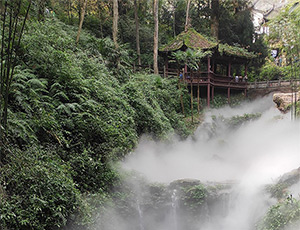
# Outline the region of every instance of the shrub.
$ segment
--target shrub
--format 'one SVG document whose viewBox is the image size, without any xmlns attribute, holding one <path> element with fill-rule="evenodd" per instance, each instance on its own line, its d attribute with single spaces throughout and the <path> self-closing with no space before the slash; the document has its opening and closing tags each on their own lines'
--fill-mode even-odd
<svg viewBox="0 0 300 230">
<path fill-rule="evenodd" d="M 300 220 L 300 201 L 298 201 L 292 198 L 292 199 L 286 201 L 272 206 L 268 211 L 266 215 L 258 224 L 256 228 L 258 230 L 275 230 L 286 229 L 284 228 L 290 225 L 292 226 L 295 223 Z"/>
<path fill-rule="evenodd" d="M 259 78 L 261 79 L 259 80 L 276 80 L 281 78 L 283 74 L 281 68 L 276 65 L 275 64 L 270 62 L 271 63 L 266 63 L 262 68 Z"/>
<path fill-rule="evenodd" d="M 16 150 L 13 154 L 7 156 L 9 163 L 0 169 L 1 180 L 1 184 L 5 190 L 6 196 L 1 201 L 0 206 L 1 218 L 0 225 L 2 228 L 15 229 L 49 229 L 62 227 L 66 224 L 68 216 L 74 211 L 77 206 L 78 196 L 78 191 L 69 172 L 69 167 L 53 154 L 47 150 L 41 150 L 33 147 L 24 152 Z"/>
</svg>

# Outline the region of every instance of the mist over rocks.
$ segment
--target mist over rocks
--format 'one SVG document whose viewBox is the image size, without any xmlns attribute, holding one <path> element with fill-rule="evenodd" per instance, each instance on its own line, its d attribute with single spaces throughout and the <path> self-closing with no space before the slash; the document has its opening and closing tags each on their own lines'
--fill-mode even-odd
<svg viewBox="0 0 300 230">
<path fill-rule="evenodd" d="M 115 229 L 118 230 L 155 230 L 194 230 L 205 229 L 204 225 L 209 223 L 212 216 L 221 218 L 227 214 L 229 210 L 230 198 L 230 194 L 232 191 L 232 184 L 224 183 L 214 183 L 202 184 L 200 180 L 190 179 L 180 179 L 167 184 L 159 183 L 152 183 L 138 176 L 140 178 L 136 180 L 123 181 L 123 185 L 117 193 L 117 197 L 113 201 L 114 205 L 107 209 L 107 215 L 99 219 L 96 229 L 107 230 Z M 108 221 L 110 219 L 119 226 L 112 226 L 113 224 Z"/>
<path fill-rule="evenodd" d="M 299 181 L 300 179 L 300 167 L 298 168 L 286 173 L 280 177 L 279 183 L 284 183 L 282 182 L 286 183 L 293 184 Z"/>
<path fill-rule="evenodd" d="M 174 189 L 177 187 L 183 187 L 196 186 L 201 184 L 200 180 L 192 179 L 179 179 L 181 180 L 176 180 L 172 182 L 171 182 L 169 186 Z"/>
<path fill-rule="evenodd" d="M 280 202 L 285 201 L 288 196 L 288 199 L 293 198 L 299 199 L 300 197 L 300 167 L 298 168 L 285 173 L 281 176 L 272 184 L 267 186 L 267 190 L 271 195 L 271 196 L 275 198 Z"/>
<path fill-rule="evenodd" d="M 282 186 L 276 183 L 280 180 L 293 181 L 295 177 L 285 173 L 300 166 L 300 153 L 300 124 L 298 120 L 291 122 L 289 114 L 282 114 L 275 106 L 271 95 L 252 102 L 247 102 L 238 107 L 232 108 L 228 106 L 218 109 L 213 109 L 206 111 L 204 121 L 192 136 L 184 140 L 174 139 L 166 143 L 143 138 L 133 153 L 128 156 L 121 164 L 123 170 L 134 171 L 146 178 L 141 184 L 141 180 L 134 179 L 128 187 L 130 195 L 121 195 L 127 198 L 115 203 L 124 205 L 115 213 L 123 224 L 119 230 L 135 229 L 140 230 L 237 230 L 253 230 L 257 221 L 265 216 L 269 208 L 277 204 L 278 200 L 275 195 L 282 192 Z M 288 189 L 297 195 L 298 182 L 294 182 Z M 266 190 L 266 185 L 270 185 L 271 190 Z M 127 214 L 123 217 L 124 209 Z"/>
<path fill-rule="evenodd" d="M 274 94 L 273 95 L 273 100 L 277 106 L 277 107 L 281 112 L 286 113 L 289 111 L 291 105 L 295 99 L 295 93 L 276 93 Z M 299 92 L 296 93 L 297 101 L 298 103 L 300 100 L 300 92 Z"/>
</svg>

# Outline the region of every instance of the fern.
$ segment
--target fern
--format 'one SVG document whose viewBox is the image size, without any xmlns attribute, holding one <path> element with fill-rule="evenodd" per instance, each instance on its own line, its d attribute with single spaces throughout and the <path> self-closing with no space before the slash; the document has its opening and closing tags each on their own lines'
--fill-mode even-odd
<svg viewBox="0 0 300 230">
<path fill-rule="evenodd" d="M 67 96 L 65 92 L 61 91 L 59 92 L 58 92 L 52 96 L 54 97 L 52 98 L 60 99 L 58 100 L 65 101 L 69 101 L 69 97 Z"/>
</svg>

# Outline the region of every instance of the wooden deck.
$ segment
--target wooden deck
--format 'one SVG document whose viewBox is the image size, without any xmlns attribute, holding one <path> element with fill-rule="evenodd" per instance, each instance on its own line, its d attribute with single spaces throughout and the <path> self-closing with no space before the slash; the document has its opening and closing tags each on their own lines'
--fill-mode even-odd
<svg viewBox="0 0 300 230">
<path fill-rule="evenodd" d="M 210 107 L 210 101 L 213 100 L 215 88 L 220 88 L 227 89 L 227 95 L 228 101 L 230 104 L 231 90 L 238 90 L 242 91 L 246 98 L 248 90 L 262 89 L 261 90 L 265 89 L 267 90 L 269 89 L 292 88 L 290 89 L 300 86 L 300 80 L 286 80 L 266 81 L 246 82 L 241 79 L 237 81 L 233 78 L 228 76 L 217 74 L 211 71 L 209 72 L 187 72 L 182 76 L 180 78 L 180 73 L 178 69 L 168 69 L 164 68 L 164 69 L 159 70 L 159 74 L 164 77 L 169 77 L 178 78 L 181 82 L 185 83 L 189 86 L 193 86 L 191 89 L 191 98 L 192 96 L 192 88 L 197 87 L 197 94 L 199 98 L 199 89 L 205 87 L 206 91 L 207 106 Z M 149 73 L 154 73 L 153 69 L 149 66 Z"/>
<path fill-rule="evenodd" d="M 247 89 L 247 82 L 239 81 L 237 82 L 231 77 L 216 74 L 212 72 L 202 72 L 200 73 L 186 73 L 184 77 L 182 79 L 185 83 L 190 84 L 194 86 L 205 86 L 209 85 L 213 87 L 225 88 L 229 88 L 234 89 L 243 90 Z"/>
<path fill-rule="evenodd" d="M 247 88 L 248 89 L 258 89 L 275 88 L 288 88 L 300 86 L 300 80 L 275 80 L 271 81 L 259 81 L 248 83 Z"/>
<path fill-rule="evenodd" d="M 204 72 L 198 73 L 200 72 L 191 73 L 187 72 L 181 80 L 186 83 L 190 85 L 191 84 L 194 86 L 205 86 L 210 85 L 215 87 L 224 88 L 228 88 L 240 90 L 248 89 L 246 90 L 255 89 L 280 88 L 287 88 L 291 87 L 300 86 L 300 80 L 282 80 L 262 81 L 248 82 L 240 81 L 236 82 L 232 77 L 216 74 L 212 72 L 208 73 L 209 72 Z M 178 77 L 179 75 L 179 71 L 174 69 L 169 72 L 160 71 L 160 74 L 165 77 L 167 76 Z"/>
</svg>

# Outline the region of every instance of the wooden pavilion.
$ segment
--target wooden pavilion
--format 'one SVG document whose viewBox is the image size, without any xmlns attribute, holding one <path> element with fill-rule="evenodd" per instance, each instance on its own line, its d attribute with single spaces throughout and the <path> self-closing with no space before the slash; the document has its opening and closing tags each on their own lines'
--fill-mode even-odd
<svg viewBox="0 0 300 230">
<path fill-rule="evenodd" d="M 168 43 L 159 49 L 160 55 L 162 55 L 164 59 L 164 67 L 166 74 L 173 67 L 174 69 L 174 58 L 171 54 L 180 50 L 185 51 L 188 49 L 206 51 L 211 51 L 211 55 L 207 55 L 199 64 L 199 68 L 195 71 L 190 70 L 186 64 L 183 66 L 176 64 L 177 70 L 183 70 L 183 75 L 182 80 L 192 88 L 198 86 L 198 98 L 199 96 L 199 89 L 205 87 L 207 95 L 207 106 L 210 107 L 210 100 L 213 100 L 215 88 L 227 89 L 228 100 L 230 103 L 230 98 L 231 90 L 235 90 L 244 91 L 245 96 L 247 91 L 247 79 L 244 78 L 247 74 L 247 66 L 250 60 L 254 58 L 254 54 L 242 48 L 214 42 L 210 40 L 194 30 L 193 28 L 189 28 L 189 29 L 181 33 Z M 238 80 L 231 75 L 238 73 L 232 73 L 233 65 L 240 70 L 238 72 L 243 72 L 244 77 L 240 76 Z M 243 70 L 241 70 L 242 66 Z"/>
</svg>

